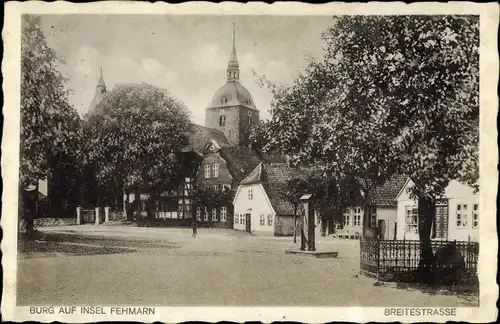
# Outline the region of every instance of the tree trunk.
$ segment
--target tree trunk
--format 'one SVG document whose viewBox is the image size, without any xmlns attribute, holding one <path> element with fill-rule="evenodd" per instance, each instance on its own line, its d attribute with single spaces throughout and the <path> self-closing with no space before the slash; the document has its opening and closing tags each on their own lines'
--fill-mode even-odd
<svg viewBox="0 0 500 324">
<path fill-rule="evenodd" d="M 431 283 L 433 280 L 432 275 L 433 271 L 432 271 L 434 263 L 434 255 L 432 249 L 431 236 L 432 226 L 435 216 L 435 202 L 431 199 L 427 197 L 419 197 L 418 204 L 418 228 L 420 243 L 420 262 L 419 266 L 420 270 L 421 280 L 427 283 Z"/>
<path fill-rule="evenodd" d="M 369 213 L 369 205 L 367 197 L 366 196 L 363 202 L 363 213 L 362 232 L 362 238 L 365 239 L 366 233 L 367 227 L 368 229 L 370 224 Z"/>
<path fill-rule="evenodd" d="M 25 198 L 23 187 L 23 185 L 19 185 L 18 192 L 18 232 L 20 232 L 23 226 L 26 226 L 26 219 L 25 206 L 25 202 L 24 198 Z"/>
<path fill-rule="evenodd" d="M 122 201 L 123 205 L 122 206 L 124 215 L 127 220 L 127 206 L 129 201 L 129 197 L 128 193 L 126 193 L 125 189 L 123 186 Z"/>
<path fill-rule="evenodd" d="M 296 243 L 297 241 L 297 237 L 296 233 L 297 229 L 297 204 L 294 204 L 294 230 L 293 243 Z"/>
<path fill-rule="evenodd" d="M 136 187 L 134 190 L 134 201 L 132 205 L 132 212 L 130 216 L 131 218 L 132 221 L 134 217 L 134 214 L 140 213 L 141 207 L 140 192 L 138 188 Z"/>
</svg>

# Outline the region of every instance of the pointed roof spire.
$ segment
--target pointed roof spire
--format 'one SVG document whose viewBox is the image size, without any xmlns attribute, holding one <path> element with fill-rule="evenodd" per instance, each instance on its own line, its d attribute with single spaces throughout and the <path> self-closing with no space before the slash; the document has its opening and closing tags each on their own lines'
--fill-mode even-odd
<svg viewBox="0 0 500 324">
<path fill-rule="evenodd" d="M 237 62 L 236 48 L 235 45 L 235 24 L 233 21 L 233 31 L 232 46 L 232 50 L 230 58 L 230 62 Z"/>
<path fill-rule="evenodd" d="M 239 64 L 237 58 L 235 44 L 235 24 L 233 21 L 233 28 L 232 49 L 228 66 L 227 73 L 227 78 L 228 82 L 238 82 L 239 80 Z"/>
<path fill-rule="evenodd" d="M 100 77 L 97 84 L 97 87 L 106 87 L 103 77 L 103 69 L 101 65 L 100 70 Z"/>
</svg>

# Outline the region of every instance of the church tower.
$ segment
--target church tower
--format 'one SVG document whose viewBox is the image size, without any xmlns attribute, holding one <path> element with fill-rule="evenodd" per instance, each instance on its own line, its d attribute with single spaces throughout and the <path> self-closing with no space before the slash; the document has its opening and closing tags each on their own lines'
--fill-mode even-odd
<svg viewBox="0 0 500 324">
<path fill-rule="evenodd" d="M 205 126 L 211 128 L 222 130 L 228 139 L 230 144 L 234 146 L 249 144 L 249 130 L 251 125 L 259 122 L 259 112 L 254 103 L 251 95 L 247 89 L 240 84 L 240 77 L 239 63 L 237 59 L 236 48 L 235 27 L 233 22 L 232 48 L 227 69 L 227 82 L 215 92 L 211 103 L 206 110 L 206 115 Z"/>
<path fill-rule="evenodd" d="M 98 81 L 96 86 L 96 90 L 92 101 L 89 108 L 89 111 L 93 111 L 99 102 L 106 91 L 106 85 L 104 81 L 102 68 L 101 66 L 100 73 L 100 77 Z"/>
</svg>

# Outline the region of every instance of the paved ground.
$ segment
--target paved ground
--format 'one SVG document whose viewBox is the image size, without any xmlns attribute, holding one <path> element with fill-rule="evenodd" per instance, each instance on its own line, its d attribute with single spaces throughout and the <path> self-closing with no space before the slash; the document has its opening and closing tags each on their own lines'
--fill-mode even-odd
<svg viewBox="0 0 500 324">
<path fill-rule="evenodd" d="M 150 228 L 82 225 L 53 228 L 43 228 L 44 233 L 63 233 L 72 234 L 64 239 L 82 247 L 110 246 L 117 248 L 106 254 L 83 254 L 75 256 L 63 249 L 59 252 L 43 252 L 20 255 L 18 266 L 18 305 L 133 305 L 234 305 L 257 306 L 269 305 L 292 306 L 477 306 L 477 298 L 472 296 L 431 294 L 413 289 L 400 289 L 383 286 L 374 286 L 375 280 L 359 274 L 359 249 L 357 241 L 327 238 L 319 238 L 317 245 L 319 250 L 337 250 L 340 254 L 338 259 L 319 259 L 283 253 L 286 249 L 299 247 L 292 243 L 292 238 L 258 237 L 231 230 L 215 229 L 199 229 L 199 236 L 192 239 L 190 229 Z"/>
</svg>

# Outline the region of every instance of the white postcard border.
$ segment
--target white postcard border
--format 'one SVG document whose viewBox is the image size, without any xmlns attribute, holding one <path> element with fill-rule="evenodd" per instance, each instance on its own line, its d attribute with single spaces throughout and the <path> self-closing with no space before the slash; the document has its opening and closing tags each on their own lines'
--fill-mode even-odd
<svg viewBox="0 0 500 324">
<path fill-rule="evenodd" d="M 194 321 L 257 321 L 268 322 L 280 320 L 285 321 L 314 322 L 345 321 L 356 322 L 381 321 L 419 322 L 424 321 L 443 322 L 450 321 L 483 322 L 494 321 L 497 316 L 496 301 L 498 297 L 498 287 L 496 283 L 496 265 L 498 245 L 496 227 L 496 202 L 498 178 L 496 167 L 498 160 L 496 118 L 498 110 L 498 98 L 496 92 L 498 77 L 497 31 L 499 19 L 499 6 L 495 3 L 483 4 L 463 2 L 405 4 L 400 2 L 386 3 L 335 3 L 316 5 L 295 2 L 267 4 L 257 3 L 242 4 L 225 2 L 220 4 L 197 2 L 178 4 L 110 1 L 78 4 L 58 1 L 53 3 L 37 2 L 8 2 L 5 6 L 5 21 L 3 33 L 4 45 L 4 59 L 2 63 L 4 102 L 4 123 L 2 143 L 2 168 L 3 186 L 1 226 L 4 234 L 1 246 L 3 255 L 2 262 L 4 276 L 1 312 L 5 320 L 18 321 L 34 320 L 44 322 L 86 322 L 120 320 L 150 322 L 154 321 L 171 322 Z M 20 29 L 21 17 L 23 13 L 40 14 L 120 14 L 241 15 L 307 15 L 404 14 L 480 14 L 480 109 L 481 113 L 480 120 L 480 209 L 481 215 L 479 267 L 480 295 L 480 308 L 456 308 L 456 316 L 384 316 L 384 308 L 352 307 L 155 307 L 155 315 L 130 316 L 80 315 L 63 315 L 35 316 L 29 314 L 29 307 L 16 307 L 17 235 L 17 220 L 19 153 L 20 107 Z"/>
</svg>

